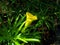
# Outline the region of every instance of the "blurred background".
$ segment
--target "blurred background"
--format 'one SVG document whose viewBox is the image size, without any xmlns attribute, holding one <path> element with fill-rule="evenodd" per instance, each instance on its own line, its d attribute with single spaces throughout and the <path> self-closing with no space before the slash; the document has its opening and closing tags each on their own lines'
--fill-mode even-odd
<svg viewBox="0 0 60 45">
<path fill-rule="evenodd" d="M 14 18 L 15 19 L 18 15 L 22 15 L 23 16 L 26 12 L 30 12 L 38 17 L 38 20 L 35 22 L 32 23 L 32 25 L 36 24 L 36 22 L 37 22 L 37 26 L 33 28 L 36 29 L 38 30 L 36 31 L 42 32 L 44 32 L 42 35 L 41 41 L 42 39 L 41 43 L 40 43 L 36 45 L 41 45 L 39 44 L 44 45 L 60 45 L 60 0 L 0 0 L 0 27 L 4 24 L 2 23 L 7 24 L 8 17 L 13 19 Z M 15 20 L 13 20 L 12 25 L 14 21 Z M 27 43 L 26 45 L 28 45 Z M 43 30 L 44 31 L 42 31 L 42 30 Z M 41 35 L 41 34 L 40 33 L 40 35 Z M 5 43 L 6 43 L 6 42 L 5 41 Z M 35 44 L 34 43 L 34 45 L 35 45 Z"/>
</svg>

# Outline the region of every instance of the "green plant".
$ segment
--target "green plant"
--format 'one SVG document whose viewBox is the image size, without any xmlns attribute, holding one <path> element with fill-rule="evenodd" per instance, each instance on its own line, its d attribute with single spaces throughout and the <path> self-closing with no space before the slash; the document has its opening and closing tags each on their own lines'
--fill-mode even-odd
<svg viewBox="0 0 60 45">
<path fill-rule="evenodd" d="M 39 33 L 37 32 L 33 32 L 32 37 L 31 34 L 30 29 L 27 27 L 31 25 L 30 24 L 33 22 L 31 21 L 37 20 L 37 17 L 32 15 L 33 14 L 31 14 L 27 12 L 27 15 L 26 13 L 27 17 L 27 19 L 26 16 L 23 16 L 19 15 L 15 18 L 13 17 L 14 18 L 10 18 L 8 17 L 7 23 L 2 23 L 2 26 L 0 28 L 1 32 L 0 30 L 0 42 L 4 41 L 3 42 L 5 41 L 3 40 L 7 41 L 7 45 L 14 45 L 12 44 L 19 45 L 24 45 L 24 44 L 29 42 L 32 41 L 40 42 L 39 37 Z M 34 17 L 34 20 L 31 16 L 29 20 L 29 18 L 28 14 L 29 15 Z M 25 19 L 26 18 L 26 21 L 24 21 Z M 14 20 L 13 21 L 13 19 L 14 19 Z M 38 35 L 37 36 L 37 34 L 38 34 Z M 5 45 L 5 44 L 4 43 L 4 45 Z"/>
<path fill-rule="evenodd" d="M 21 34 L 22 38 L 25 37 L 29 38 L 29 37 L 38 39 L 43 38 L 45 39 L 43 35 L 45 33 L 45 29 L 46 30 L 50 31 L 51 29 L 51 33 L 53 29 L 55 32 L 55 22 L 56 24 L 55 19 L 57 19 L 57 17 L 60 21 L 60 10 L 59 12 L 60 8 L 59 6 L 60 4 L 57 5 L 56 2 L 57 1 L 51 0 L 46 1 L 48 0 L 26 0 L 28 1 L 24 0 L 4 0 L 6 1 L 2 0 L 0 2 L 0 15 L 1 13 L 0 18 L 0 30 L 1 30 L 3 31 L 0 31 L 1 33 L 0 37 L 2 37 L 1 35 L 6 36 L 4 34 L 6 33 L 4 32 L 8 33 L 6 35 L 10 34 L 9 35 L 11 34 L 11 38 L 13 36 L 14 39 L 15 36 L 14 35 L 18 35 L 19 33 L 20 32 L 20 33 L 23 32 L 25 32 Z M 28 12 L 26 11 L 33 13 L 37 15 L 38 19 L 37 21 L 32 22 L 32 23 L 29 27 L 25 28 L 27 27 L 24 28 L 24 24 L 25 26 L 24 22 L 26 17 L 24 16 L 25 12 Z M 5 45 L 7 43 L 4 43 L 5 42 L 9 43 L 11 40 L 9 40 L 2 38 L 0 39 L 2 40 L 3 39 L 3 42 Z M 34 43 L 35 42 L 28 42 L 28 45 L 30 44 L 31 45 L 39 45 Z M 19 41 L 22 45 L 25 44 L 21 42 L 23 41 L 17 40 L 18 43 Z M 17 31 L 19 27 L 20 30 L 22 26 L 23 30 L 22 28 L 23 31 L 19 30 L 19 31 Z M 5 16 L 7 19 L 8 17 L 8 20 L 4 18 L 4 20 L 1 18 Z M 16 22 L 16 18 L 18 18 L 17 20 Z M 7 30 L 9 31 L 5 31 L 5 30 Z M 7 37 L 9 37 L 8 35 Z M 51 37 L 53 37 L 52 35 Z M 10 31 L 11 30 L 13 31 Z M 38 32 L 39 31 L 41 32 Z"/>
</svg>

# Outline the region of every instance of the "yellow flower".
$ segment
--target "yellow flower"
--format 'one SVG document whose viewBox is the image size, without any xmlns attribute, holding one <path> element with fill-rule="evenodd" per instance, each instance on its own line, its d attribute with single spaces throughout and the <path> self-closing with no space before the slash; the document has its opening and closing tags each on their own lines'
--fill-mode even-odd
<svg viewBox="0 0 60 45">
<path fill-rule="evenodd" d="M 28 12 L 26 12 L 26 17 L 25 26 L 29 26 L 34 20 L 37 20 L 37 16 L 35 16 L 32 14 Z"/>
<path fill-rule="evenodd" d="M 35 16 L 32 14 L 28 12 L 26 12 L 26 18 L 25 25 L 21 32 L 24 33 L 27 27 L 35 20 L 37 20 L 37 16 Z"/>
</svg>

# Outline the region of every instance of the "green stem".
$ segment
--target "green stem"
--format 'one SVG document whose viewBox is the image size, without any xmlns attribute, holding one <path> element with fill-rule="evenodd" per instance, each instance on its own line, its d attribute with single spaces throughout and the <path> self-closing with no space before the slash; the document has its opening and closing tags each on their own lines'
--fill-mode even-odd
<svg viewBox="0 0 60 45">
<path fill-rule="evenodd" d="M 25 25 L 21 32 L 24 33 L 27 27 Z"/>
</svg>

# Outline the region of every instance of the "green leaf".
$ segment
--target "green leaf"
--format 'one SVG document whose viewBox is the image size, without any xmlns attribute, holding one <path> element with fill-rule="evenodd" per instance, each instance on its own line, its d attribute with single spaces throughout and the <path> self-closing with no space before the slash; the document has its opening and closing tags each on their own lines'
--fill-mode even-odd
<svg viewBox="0 0 60 45">
<path fill-rule="evenodd" d="M 16 26 L 17 28 L 20 24 L 21 26 L 22 21 L 23 23 L 24 21 L 25 16 L 22 16 L 20 20 L 18 22 Z"/>
<path fill-rule="evenodd" d="M 26 38 L 17 38 L 17 39 L 26 43 L 29 43 L 24 39 Z"/>
<path fill-rule="evenodd" d="M 42 25 L 43 21 L 44 20 L 39 20 L 35 26 L 33 27 L 37 28 L 35 27 L 40 27 Z"/>
<path fill-rule="evenodd" d="M 19 18 L 19 15 L 18 15 L 15 20 L 14 25 L 15 27 Z"/>
<path fill-rule="evenodd" d="M 51 26 L 50 23 L 49 24 L 46 20 L 45 23 L 48 29 L 50 29 Z"/>
<path fill-rule="evenodd" d="M 40 42 L 40 40 L 39 39 L 29 38 L 24 39 L 27 41 L 33 41 Z"/>
<path fill-rule="evenodd" d="M 16 44 L 14 45 L 22 45 L 20 43 L 14 40 L 12 41 Z"/>
</svg>

